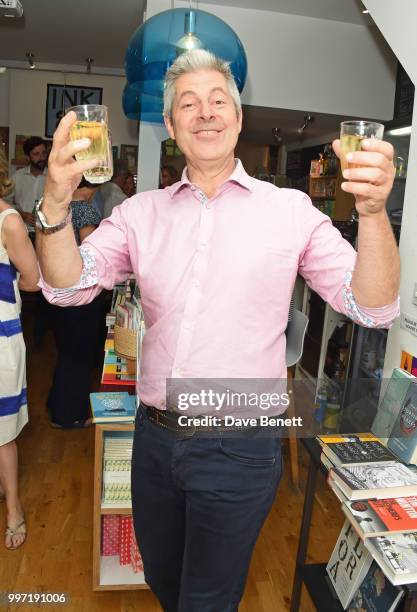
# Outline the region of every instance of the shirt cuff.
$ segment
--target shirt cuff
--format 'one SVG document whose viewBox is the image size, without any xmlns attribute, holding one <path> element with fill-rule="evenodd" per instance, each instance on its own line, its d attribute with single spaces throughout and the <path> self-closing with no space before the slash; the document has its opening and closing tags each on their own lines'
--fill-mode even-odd
<svg viewBox="0 0 417 612">
<path fill-rule="evenodd" d="M 351 284 L 352 282 L 352 271 L 348 271 L 345 276 L 343 291 L 343 300 L 346 310 L 346 314 L 355 322 L 365 327 L 374 328 L 388 328 L 392 326 L 395 320 L 400 315 L 400 300 L 399 296 L 392 304 L 380 307 L 366 307 L 358 304 L 353 296 Z"/>
<path fill-rule="evenodd" d="M 78 247 L 83 263 L 82 271 L 78 283 L 68 288 L 56 288 L 52 287 L 45 282 L 42 276 L 41 277 L 38 286 L 42 289 L 57 295 L 69 293 L 77 291 L 81 289 L 86 289 L 95 285 L 98 283 L 98 277 L 96 261 L 94 253 L 89 249 L 87 245 Z"/>
</svg>

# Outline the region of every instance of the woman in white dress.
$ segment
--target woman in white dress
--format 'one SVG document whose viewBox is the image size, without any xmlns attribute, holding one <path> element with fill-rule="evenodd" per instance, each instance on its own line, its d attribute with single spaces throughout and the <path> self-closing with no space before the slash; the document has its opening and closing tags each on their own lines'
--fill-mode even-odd
<svg viewBox="0 0 417 612">
<path fill-rule="evenodd" d="M 0 498 L 6 501 L 6 519 L 5 546 L 11 550 L 18 548 L 26 539 L 26 527 L 23 508 L 19 498 L 18 487 L 18 459 L 15 439 L 28 420 L 27 406 L 25 348 L 20 319 L 20 302 L 19 288 L 28 291 L 36 291 L 39 274 L 35 252 L 28 236 L 25 225 L 19 213 L 1 199 L 10 192 L 11 182 L 8 178 L 8 163 L 0 145 Z"/>
</svg>

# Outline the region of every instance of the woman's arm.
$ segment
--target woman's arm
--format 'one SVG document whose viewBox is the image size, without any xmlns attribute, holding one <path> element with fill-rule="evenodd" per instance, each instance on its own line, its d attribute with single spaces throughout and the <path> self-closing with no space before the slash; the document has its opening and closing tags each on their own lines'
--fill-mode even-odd
<svg viewBox="0 0 417 612">
<path fill-rule="evenodd" d="M 19 288 L 26 291 L 38 291 L 39 271 L 36 255 L 25 226 L 20 216 L 14 214 L 9 216 L 3 221 L 2 232 L 2 239 L 10 260 L 14 265 L 20 274 L 19 284 Z"/>
</svg>

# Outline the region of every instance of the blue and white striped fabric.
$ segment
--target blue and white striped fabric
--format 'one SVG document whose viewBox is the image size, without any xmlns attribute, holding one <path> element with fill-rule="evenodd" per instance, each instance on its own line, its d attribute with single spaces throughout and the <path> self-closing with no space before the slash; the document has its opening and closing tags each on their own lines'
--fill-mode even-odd
<svg viewBox="0 0 417 612">
<path fill-rule="evenodd" d="M 23 338 L 20 317 L 21 302 L 17 284 L 17 277 L 16 270 L 10 261 L 1 239 L 1 232 L 4 219 L 10 214 L 19 214 L 13 209 L 6 209 L 0 215 L 0 446 L 15 439 L 28 420 L 26 382 L 25 344 Z"/>
</svg>

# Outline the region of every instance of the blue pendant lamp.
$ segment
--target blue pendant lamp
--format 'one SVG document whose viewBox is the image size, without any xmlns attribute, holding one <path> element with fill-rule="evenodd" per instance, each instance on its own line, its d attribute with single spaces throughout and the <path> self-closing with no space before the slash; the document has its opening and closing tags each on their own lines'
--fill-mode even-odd
<svg viewBox="0 0 417 612">
<path fill-rule="evenodd" d="M 125 66 L 127 81 L 123 94 L 123 109 L 126 116 L 131 119 L 163 124 L 163 101 L 164 77 L 167 70 L 180 54 L 189 50 L 199 48 L 209 50 L 217 56 L 230 62 L 230 67 L 240 93 L 243 89 L 247 72 L 247 64 L 246 55 L 241 41 L 232 29 L 221 19 L 207 12 L 189 8 L 178 8 L 165 11 L 153 16 L 138 28 L 129 41 L 125 57 Z"/>
</svg>

